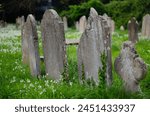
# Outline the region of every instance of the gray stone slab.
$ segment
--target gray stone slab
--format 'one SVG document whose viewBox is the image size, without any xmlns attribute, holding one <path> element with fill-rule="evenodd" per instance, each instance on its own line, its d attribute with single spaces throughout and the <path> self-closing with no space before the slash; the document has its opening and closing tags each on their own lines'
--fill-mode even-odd
<svg viewBox="0 0 150 116">
<path fill-rule="evenodd" d="M 150 38 L 150 15 L 148 14 L 143 17 L 142 26 L 142 36 L 149 38 Z"/>
<path fill-rule="evenodd" d="M 136 43 L 139 39 L 138 38 L 138 23 L 134 17 L 132 18 L 131 19 L 128 23 L 128 33 L 129 41 L 134 42 L 132 43 Z"/>
<path fill-rule="evenodd" d="M 31 74 L 33 76 L 39 76 L 40 74 L 40 58 L 38 48 L 39 50 L 38 43 L 38 38 L 36 26 L 36 22 L 34 17 L 32 17 L 34 16 L 30 14 L 29 16 L 28 14 L 27 20 L 25 25 L 26 29 L 25 27 L 27 33 L 26 37 L 27 37 L 28 48 L 29 54 L 29 62 Z"/>
<path fill-rule="evenodd" d="M 110 27 L 108 30 L 108 22 L 103 17 L 98 15 L 98 14 L 94 8 L 91 8 L 90 13 L 90 15 L 88 19 L 87 26 L 81 37 L 80 42 L 78 48 L 78 65 L 79 77 L 82 82 L 83 77 L 84 75 L 85 80 L 93 80 L 98 86 L 99 82 L 99 69 L 103 70 L 102 69 L 103 65 L 102 64 L 102 60 L 101 58 L 102 54 L 106 55 L 106 58 L 108 55 L 106 54 L 109 54 L 111 58 L 111 54 L 108 52 L 111 48 L 110 43 L 107 43 L 110 38 Z M 107 85 L 110 85 L 111 83 L 112 74 L 108 74 L 106 70 L 106 79 Z M 113 65 L 108 63 L 107 64 L 107 59 L 108 58 L 104 59 L 106 61 L 106 65 Z M 109 49 L 108 51 L 105 49 Z M 112 69 L 111 70 L 112 72 Z"/>
<path fill-rule="evenodd" d="M 79 20 L 79 32 L 83 33 L 86 27 L 87 23 L 86 16 L 82 16 Z"/>
<path fill-rule="evenodd" d="M 45 68 L 46 66 L 46 72 L 48 76 L 48 78 L 53 79 L 57 81 L 59 81 L 61 78 L 63 72 L 64 74 L 66 63 L 66 53 L 65 44 L 64 29 L 64 25 L 61 19 L 55 10 L 49 9 L 51 10 L 48 10 L 44 13 L 43 18 L 41 24 L 42 39 L 44 56 Z"/>
<path fill-rule="evenodd" d="M 64 30 L 67 31 L 68 29 L 68 22 L 67 17 L 64 16 L 63 19 L 64 26 Z"/>
</svg>

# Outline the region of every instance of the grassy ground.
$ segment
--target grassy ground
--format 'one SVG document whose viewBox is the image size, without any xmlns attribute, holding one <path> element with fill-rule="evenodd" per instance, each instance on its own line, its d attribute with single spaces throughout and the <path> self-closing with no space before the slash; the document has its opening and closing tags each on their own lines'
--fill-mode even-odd
<svg viewBox="0 0 150 116">
<path fill-rule="evenodd" d="M 29 67 L 22 64 L 21 51 L 21 43 L 20 30 L 16 30 L 15 26 L 10 25 L 6 28 L 0 28 L 0 98 L 11 98 L 9 99 L 16 98 L 86 98 L 95 98 L 99 99 L 106 98 L 117 98 L 121 99 L 128 98 L 126 99 L 133 98 L 150 98 L 150 44 L 150 40 L 140 38 L 140 41 L 136 44 L 136 48 L 139 54 L 144 60 L 148 66 L 148 72 L 146 77 L 141 83 L 141 88 L 143 93 L 130 94 L 125 92 L 122 87 L 122 83 L 119 77 L 113 69 L 113 84 L 111 88 L 102 88 L 85 84 L 81 85 L 78 81 L 77 64 L 77 46 L 71 46 L 67 47 L 67 51 L 69 68 L 69 74 L 70 82 L 63 82 L 58 83 L 54 81 L 45 79 L 43 62 L 41 63 L 42 71 L 42 78 L 38 79 L 30 75 Z M 118 55 L 121 48 L 122 43 L 128 39 L 127 32 L 125 31 L 121 32 L 117 31 L 113 34 L 112 41 L 112 52 L 113 64 L 115 59 Z M 71 28 L 70 30 L 66 32 L 66 38 L 78 38 L 82 35 Z M 42 44 L 40 39 L 40 53 L 42 56 Z M 39 35 L 40 38 L 40 32 Z"/>
</svg>

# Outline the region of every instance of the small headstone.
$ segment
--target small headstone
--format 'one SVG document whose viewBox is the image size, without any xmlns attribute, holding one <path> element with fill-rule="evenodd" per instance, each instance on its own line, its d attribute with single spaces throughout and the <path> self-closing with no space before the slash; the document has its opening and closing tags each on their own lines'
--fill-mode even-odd
<svg viewBox="0 0 150 116">
<path fill-rule="evenodd" d="M 131 42 L 136 43 L 138 40 L 138 23 L 135 18 L 132 18 L 128 23 L 128 33 L 129 41 L 133 41 Z"/>
<path fill-rule="evenodd" d="M 68 29 L 68 24 L 67 17 L 63 17 L 64 26 L 64 30 L 67 31 Z"/>
<path fill-rule="evenodd" d="M 125 30 L 123 24 L 121 27 L 120 25 L 120 30 L 123 31 Z"/>
<path fill-rule="evenodd" d="M 79 31 L 79 22 L 77 20 L 75 23 L 76 30 Z"/>
<path fill-rule="evenodd" d="M 150 15 L 148 14 L 143 17 L 142 28 L 142 36 L 144 36 L 150 38 Z"/>
<path fill-rule="evenodd" d="M 107 23 L 108 23 L 103 17 L 99 16 L 95 9 L 93 8 L 91 8 L 90 13 L 90 15 L 88 19 L 87 26 L 81 37 L 80 42 L 78 48 L 78 65 L 79 77 L 82 82 L 82 78 L 86 78 L 84 79 L 87 80 L 93 80 L 98 86 L 99 82 L 99 70 L 101 70 L 103 66 L 102 61 L 102 57 L 101 57 L 103 54 L 106 55 L 106 59 L 104 59 L 107 63 L 106 62 L 106 78 L 107 85 L 111 85 L 112 78 L 112 74 L 111 63 L 106 61 L 110 60 L 111 56 L 110 51 L 111 53 L 110 38 L 110 31 Z M 109 41 L 110 43 L 107 42 Z M 108 66 L 109 64 L 109 67 L 107 67 Z M 84 74 L 84 77 L 83 76 Z"/>
<path fill-rule="evenodd" d="M 42 41 L 43 45 L 44 55 L 44 59 L 46 70 L 46 72 L 48 76 L 48 78 L 53 79 L 57 81 L 59 81 L 61 79 L 61 75 L 64 73 L 66 64 L 66 56 L 65 44 L 64 29 L 64 25 L 60 17 L 55 10 L 50 9 L 50 10 L 45 11 L 41 24 Z"/>
<path fill-rule="evenodd" d="M 122 49 L 119 56 L 116 58 L 115 62 L 114 66 L 115 64 L 115 69 L 116 71 L 120 76 L 123 81 L 125 90 L 129 92 L 139 92 L 140 90 L 140 86 L 139 84 L 142 79 L 144 79 L 145 75 L 146 75 L 147 69 L 146 65 L 143 60 L 139 57 L 134 47 L 134 44 L 130 41 L 128 41 L 123 43 Z"/>
<path fill-rule="evenodd" d="M 82 34 L 83 33 L 86 27 L 87 23 L 86 16 L 82 16 L 79 21 L 79 30 Z"/>
<path fill-rule="evenodd" d="M 25 24 L 25 27 L 26 31 L 24 32 L 27 32 L 26 35 L 27 38 L 24 39 L 27 39 L 28 45 L 29 54 L 28 52 L 29 55 L 29 60 L 31 75 L 34 76 L 39 76 L 40 74 L 40 58 L 38 48 L 39 48 L 38 45 L 38 38 L 36 26 L 36 22 L 33 16 L 34 15 L 28 15 L 27 20 Z"/>
<path fill-rule="evenodd" d="M 115 21 L 113 20 L 111 20 L 111 32 L 115 32 Z"/>
</svg>

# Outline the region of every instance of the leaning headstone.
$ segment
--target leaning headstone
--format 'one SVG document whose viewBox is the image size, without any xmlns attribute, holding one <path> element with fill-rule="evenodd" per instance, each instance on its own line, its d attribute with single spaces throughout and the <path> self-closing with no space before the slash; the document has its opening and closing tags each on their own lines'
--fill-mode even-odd
<svg viewBox="0 0 150 116">
<path fill-rule="evenodd" d="M 27 39 L 28 45 L 28 46 L 29 54 L 28 52 L 29 58 L 29 62 L 31 74 L 33 76 L 39 76 L 40 74 L 40 58 L 38 48 L 39 48 L 38 45 L 38 38 L 36 26 L 36 22 L 33 16 L 34 15 L 28 15 L 27 20 L 25 24 L 26 25 L 25 27 L 26 31 L 24 32 L 27 32 L 26 35 L 27 38 L 24 39 Z"/>
<path fill-rule="evenodd" d="M 128 41 L 123 43 L 122 49 L 119 56 L 116 58 L 115 62 L 114 66 L 115 64 L 115 69 L 116 71 L 120 76 L 122 78 L 125 90 L 129 92 L 139 92 L 140 90 L 140 86 L 139 84 L 142 79 L 144 79 L 145 75 L 146 75 L 147 69 L 146 65 L 143 60 L 139 57 L 135 49 L 134 45 L 135 44 L 130 41 Z"/>
<path fill-rule="evenodd" d="M 83 33 L 86 27 L 87 22 L 86 17 L 87 16 L 82 16 L 79 21 L 79 30 L 82 34 Z"/>
<path fill-rule="evenodd" d="M 64 27 L 63 23 L 61 19 L 55 10 L 50 9 L 50 10 L 45 11 L 41 24 L 42 39 L 44 54 L 44 63 L 45 61 L 46 72 L 48 76 L 48 78 L 53 79 L 57 81 L 59 81 L 60 80 L 63 73 L 65 72 L 66 60 L 65 53 L 66 55 L 65 45 L 64 28 Z"/>
<path fill-rule="evenodd" d="M 67 31 L 68 29 L 68 24 L 67 17 L 63 17 L 64 26 L 64 30 Z"/>
<path fill-rule="evenodd" d="M 23 64 L 29 64 L 29 51 L 28 40 L 29 32 L 27 26 L 27 24 L 26 21 L 22 27 L 21 32 L 22 44 L 21 42 L 22 48 L 22 60 Z"/>
<path fill-rule="evenodd" d="M 125 30 L 123 24 L 121 27 L 120 25 L 120 30 L 123 31 Z"/>
<path fill-rule="evenodd" d="M 135 18 L 132 18 L 128 23 L 128 33 L 129 41 L 133 41 L 131 42 L 136 43 L 138 40 L 138 23 Z"/>
<path fill-rule="evenodd" d="M 143 17 L 142 28 L 142 36 L 144 36 L 150 38 L 150 15 L 148 14 Z"/>
<path fill-rule="evenodd" d="M 82 34 L 78 48 L 78 65 L 79 77 L 81 81 L 81 83 L 83 78 L 86 80 L 91 80 L 95 82 L 96 84 L 97 85 L 101 83 L 99 79 L 99 71 L 102 71 L 103 67 L 105 67 L 105 66 L 103 66 L 102 60 L 106 60 L 106 69 L 104 73 L 105 73 L 107 85 L 111 85 L 112 79 L 111 59 L 111 48 L 110 43 L 111 45 L 110 38 L 110 31 L 107 22 L 103 17 L 99 16 L 95 9 L 93 8 L 91 8 L 90 13 L 90 15 L 88 19 L 87 26 L 83 34 Z M 102 59 L 102 55 L 106 55 L 106 59 Z M 108 60 L 111 62 L 107 62 Z"/>
</svg>

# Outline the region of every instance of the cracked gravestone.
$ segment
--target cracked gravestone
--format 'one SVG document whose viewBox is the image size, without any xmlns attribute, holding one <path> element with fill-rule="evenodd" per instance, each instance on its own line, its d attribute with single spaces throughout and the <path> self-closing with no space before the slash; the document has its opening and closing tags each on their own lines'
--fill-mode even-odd
<svg viewBox="0 0 150 116">
<path fill-rule="evenodd" d="M 48 76 L 48 78 L 58 81 L 61 79 L 61 75 L 64 73 L 66 64 L 66 56 L 65 44 L 64 29 L 64 25 L 60 17 L 55 10 L 50 9 L 50 10 L 45 11 L 41 24 L 42 40 L 44 56 L 44 60 L 46 69 L 46 72 Z"/>
<path fill-rule="evenodd" d="M 111 65 L 112 67 L 111 60 L 111 42 L 110 29 L 108 26 L 108 22 L 103 17 L 98 15 L 98 14 L 94 8 L 91 8 L 90 13 L 90 15 L 87 22 L 87 26 L 83 34 L 82 34 L 78 48 L 78 65 L 79 77 L 82 83 L 82 79 L 85 78 L 85 80 L 91 80 L 95 82 L 97 86 L 99 83 L 99 70 L 102 70 L 103 66 L 102 61 L 102 55 L 104 54 L 106 57 L 106 59 L 104 59 L 106 63 L 105 78 L 106 81 L 108 86 L 111 85 L 112 81 L 112 72 Z"/>
<path fill-rule="evenodd" d="M 128 42 L 124 42 L 122 46 L 122 49 L 119 55 L 116 59 L 114 64 L 116 72 L 118 73 L 123 81 L 124 87 L 126 91 L 131 92 L 140 92 L 140 85 L 139 85 L 141 80 L 144 79 L 145 75 L 146 75 L 147 69 L 146 64 L 144 62 L 139 56 L 136 51 L 134 47 L 134 44 L 130 41 L 126 41 Z"/>
</svg>

